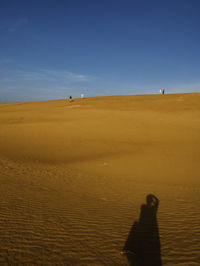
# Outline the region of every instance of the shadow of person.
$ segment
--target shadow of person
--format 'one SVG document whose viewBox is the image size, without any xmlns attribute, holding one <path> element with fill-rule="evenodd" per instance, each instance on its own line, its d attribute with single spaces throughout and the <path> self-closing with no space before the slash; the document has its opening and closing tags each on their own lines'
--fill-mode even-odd
<svg viewBox="0 0 200 266">
<path fill-rule="evenodd" d="M 129 265 L 134 266 L 162 266 L 161 257 L 161 253 L 159 233 L 156 216 L 158 208 L 159 202 L 155 195 L 149 194 L 146 198 L 146 204 L 142 204 L 140 214 L 139 221 L 135 221 L 133 224 L 127 239 L 123 248 L 122 253 L 128 258 Z"/>
</svg>

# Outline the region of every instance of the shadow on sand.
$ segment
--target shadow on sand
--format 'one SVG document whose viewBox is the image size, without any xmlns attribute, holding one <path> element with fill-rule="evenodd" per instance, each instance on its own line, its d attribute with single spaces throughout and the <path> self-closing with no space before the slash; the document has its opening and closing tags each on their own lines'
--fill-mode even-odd
<svg viewBox="0 0 200 266">
<path fill-rule="evenodd" d="M 134 222 L 127 239 L 124 246 L 122 254 L 123 253 L 127 258 L 130 266 L 162 266 L 161 257 L 161 253 L 159 233 L 157 222 L 156 214 L 158 209 L 159 201 L 154 195 L 150 194 L 146 198 L 146 204 L 141 204 L 141 210 L 139 220 Z"/>
</svg>

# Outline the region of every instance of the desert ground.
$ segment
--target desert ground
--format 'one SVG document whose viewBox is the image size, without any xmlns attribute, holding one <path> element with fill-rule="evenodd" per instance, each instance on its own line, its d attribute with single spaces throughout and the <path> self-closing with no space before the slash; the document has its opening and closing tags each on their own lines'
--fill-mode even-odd
<svg viewBox="0 0 200 266">
<path fill-rule="evenodd" d="M 71 103 L 67 100 L 59 100 L 42 102 L 4 103 L 0 104 L 0 248 L 0 265 L 127 265 L 127 259 L 121 253 L 132 225 L 139 217 L 141 204 L 145 203 L 146 194 L 153 193 L 159 200 L 157 219 L 161 248 L 162 265 L 173 265 L 188 266 L 200 265 L 200 214 L 199 210 L 200 194 L 200 93 L 183 94 L 116 96 L 75 99 Z"/>
</svg>

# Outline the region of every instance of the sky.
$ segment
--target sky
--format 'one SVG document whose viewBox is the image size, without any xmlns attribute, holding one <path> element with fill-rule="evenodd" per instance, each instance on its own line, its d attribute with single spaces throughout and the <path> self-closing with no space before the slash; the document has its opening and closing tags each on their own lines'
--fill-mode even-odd
<svg viewBox="0 0 200 266">
<path fill-rule="evenodd" d="M 70 96 L 79 97 L 82 92 L 88 97 L 93 96 L 139 94 L 153 94 L 158 93 L 160 88 L 165 88 L 166 93 L 200 92 L 200 0 L 115 0 L 25 0 L 0 0 L 0 102 L 10 102 L 33 101 L 68 98 Z"/>
</svg>

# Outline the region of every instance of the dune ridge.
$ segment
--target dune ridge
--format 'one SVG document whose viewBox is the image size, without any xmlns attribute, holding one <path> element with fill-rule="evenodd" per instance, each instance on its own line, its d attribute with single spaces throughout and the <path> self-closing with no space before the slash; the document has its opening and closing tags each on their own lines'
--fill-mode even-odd
<svg viewBox="0 0 200 266">
<path fill-rule="evenodd" d="M 154 95 L 116 96 L 75 99 L 71 104 L 66 100 L 40 102 L 0 104 L 0 157 L 1 177 L 0 197 L 1 201 L 0 238 L 0 264 L 66 265 L 127 265 L 126 259 L 120 253 L 134 220 L 138 217 L 141 205 L 148 193 L 154 193 L 159 199 L 158 221 L 161 243 L 161 249 L 163 265 L 199 265 L 200 259 L 199 239 L 200 233 L 198 203 L 200 199 L 200 172 L 199 168 L 200 148 L 200 93 L 186 94 Z"/>
</svg>

